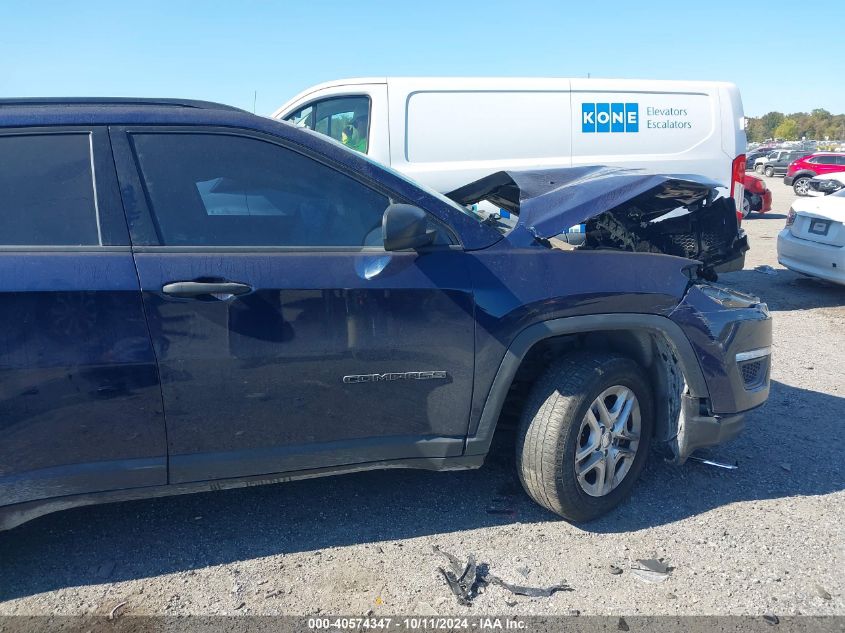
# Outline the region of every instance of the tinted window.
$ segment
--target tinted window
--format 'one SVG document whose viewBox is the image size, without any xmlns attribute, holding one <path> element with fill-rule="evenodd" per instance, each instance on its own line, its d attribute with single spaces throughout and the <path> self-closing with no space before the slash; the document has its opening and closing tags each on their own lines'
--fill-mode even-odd
<svg viewBox="0 0 845 633">
<path fill-rule="evenodd" d="M 835 164 L 835 157 L 831 156 L 817 156 L 812 158 L 809 162 L 816 164 Z"/>
<path fill-rule="evenodd" d="M 835 159 L 835 164 L 841 165 L 845 165 L 845 156 L 836 156 Z"/>
<path fill-rule="evenodd" d="M 37 246 L 96 245 L 100 244 L 92 169 L 90 138 L 88 134 L 56 134 L 0 136 L 0 245 L 33 245 Z"/>
<path fill-rule="evenodd" d="M 310 104 L 301 110 L 290 115 L 285 119 L 297 125 L 305 127 L 334 138 L 350 148 L 366 153 L 368 149 L 370 98 L 364 95 L 356 96 L 330 98 Z"/>
<path fill-rule="evenodd" d="M 353 179 L 301 154 L 258 139 L 216 134 L 136 134 L 132 137 L 161 245 L 233 246 L 381 246 L 381 217 L 389 203 L 388 198 Z"/>
</svg>

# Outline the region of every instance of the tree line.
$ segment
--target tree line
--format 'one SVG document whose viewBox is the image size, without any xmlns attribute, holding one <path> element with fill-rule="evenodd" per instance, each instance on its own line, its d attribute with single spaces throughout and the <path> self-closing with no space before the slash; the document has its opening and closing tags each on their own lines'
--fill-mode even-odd
<svg viewBox="0 0 845 633">
<path fill-rule="evenodd" d="M 834 115 L 825 109 L 817 108 L 808 113 L 801 112 L 785 115 L 779 112 L 770 112 L 760 117 L 747 117 L 747 136 L 749 141 L 763 141 L 771 139 L 784 140 L 792 140 L 811 139 L 823 141 L 828 140 L 845 140 L 845 114 Z"/>
</svg>

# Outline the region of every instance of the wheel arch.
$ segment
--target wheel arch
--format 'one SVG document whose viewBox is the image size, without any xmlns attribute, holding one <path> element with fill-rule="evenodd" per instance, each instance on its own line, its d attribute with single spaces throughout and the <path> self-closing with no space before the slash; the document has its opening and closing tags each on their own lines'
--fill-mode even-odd
<svg viewBox="0 0 845 633">
<path fill-rule="evenodd" d="M 520 372 L 541 352 L 549 350 L 553 354 L 563 349 L 610 349 L 633 359 L 645 369 L 654 388 L 655 402 L 657 412 L 656 435 L 660 440 L 669 441 L 677 432 L 677 421 L 681 405 L 680 398 L 672 395 L 677 375 L 673 376 L 673 367 L 680 371 L 681 387 L 685 380 L 690 396 L 700 398 L 709 398 L 709 393 L 698 359 L 689 341 L 679 326 L 667 317 L 655 315 L 622 313 L 568 317 L 541 322 L 527 327 L 514 338 L 504 355 L 487 395 L 475 432 L 467 438 L 465 455 L 482 455 L 488 452 L 506 402 Z"/>
</svg>

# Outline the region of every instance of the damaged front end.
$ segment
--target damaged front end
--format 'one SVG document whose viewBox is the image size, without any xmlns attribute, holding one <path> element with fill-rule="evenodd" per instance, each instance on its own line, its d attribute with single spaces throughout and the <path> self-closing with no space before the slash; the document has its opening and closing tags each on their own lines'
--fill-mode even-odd
<svg viewBox="0 0 845 633">
<path fill-rule="evenodd" d="M 603 167 L 580 167 L 568 169 L 496 173 L 446 194 L 460 204 L 469 205 L 486 200 L 504 211 L 519 217 L 515 227 L 502 221 L 501 214 L 493 214 L 484 221 L 499 228 L 515 243 L 526 237 L 547 244 L 579 249 L 606 249 L 674 255 L 701 262 L 696 272 L 703 279 L 715 280 L 716 273 L 742 269 L 748 241 L 739 227 L 733 198 L 718 196 L 718 183 L 696 176 L 674 176 Z M 569 229 L 578 226 L 577 243 Z"/>
</svg>

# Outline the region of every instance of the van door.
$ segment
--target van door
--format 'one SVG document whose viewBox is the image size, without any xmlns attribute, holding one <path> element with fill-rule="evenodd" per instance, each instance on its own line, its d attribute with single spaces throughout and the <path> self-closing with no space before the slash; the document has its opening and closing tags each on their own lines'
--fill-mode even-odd
<svg viewBox="0 0 845 633">
<path fill-rule="evenodd" d="M 728 155 L 724 149 L 721 130 L 722 120 L 717 85 L 703 82 L 643 81 L 591 79 L 572 79 L 572 165 L 602 165 L 645 169 L 652 172 L 705 175 L 729 188 L 731 181 L 731 164 L 736 155 Z"/>
<path fill-rule="evenodd" d="M 445 193 L 498 171 L 540 168 L 563 168 L 572 166 L 569 79 L 537 79 L 439 78 L 435 79 L 391 78 L 389 82 L 391 153 L 390 166 L 441 193 Z"/>
<path fill-rule="evenodd" d="M 165 430 L 156 364 L 145 319 L 106 129 L 100 128 L 23 128 L 0 130 L 0 398 L 0 506 L 46 498 L 167 483 Z"/>
<path fill-rule="evenodd" d="M 387 105 L 387 85 L 383 83 L 344 85 L 323 89 L 310 94 L 282 115 L 282 119 L 301 127 L 306 127 L 326 135 L 383 163 L 389 164 L 388 112 Z M 359 140 L 363 137 L 364 142 L 360 145 Z M 355 123 L 352 134 L 349 130 Z"/>
</svg>

